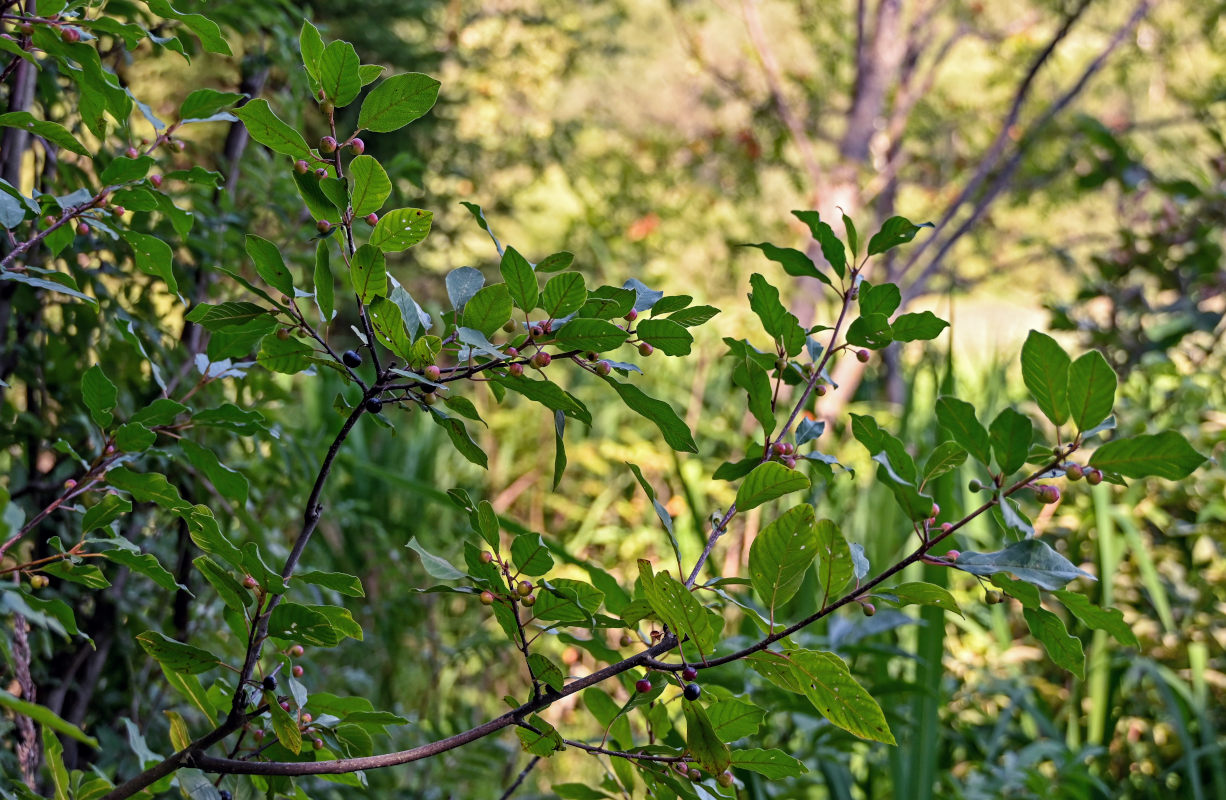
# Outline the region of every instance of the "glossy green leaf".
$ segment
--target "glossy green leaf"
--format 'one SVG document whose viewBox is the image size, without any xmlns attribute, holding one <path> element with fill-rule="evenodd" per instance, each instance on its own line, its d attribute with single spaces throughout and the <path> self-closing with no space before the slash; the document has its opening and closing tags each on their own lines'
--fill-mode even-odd
<svg viewBox="0 0 1226 800">
<path fill-rule="evenodd" d="M 1011 408 L 1005 408 L 992 422 L 990 428 L 990 442 L 997 463 L 1004 475 L 1008 475 L 1018 470 L 1025 464 L 1033 434 L 1033 428 L 1030 419 Z"/>
<path fill-rule="evenodd" d="M 625 330 L 605 320 L 578 317 L 572 319 L 556 331 L 557 345 L 563 349 L 602 352 L 614 350 L 624 344 L 629 335 Z"/>
<path fill-rule="evenodd" d="M 930 228 L 934 227 L 932 223 L 924 223 L 917 225 L 900 216 L 895 216 L 886 220 L 879 231 L 870 238 L 867 252 L 869 256 L 880 254 L 900 245 L 912 241 L 921 228 Z"/>
<path fill-rule="evenodd" d="M 327 45 L 318 60 L 318 80 L 327 97 L 339 108 L 345 107 L 357 97 L 362 87 L 359 74 L 360 60 L 353 45 L 344 41 L 334 41 Z"/>
<path fill-rule="evenodd" d="M 246 249 L 262 279 L 270 286 L 291 298 L 295 295 L 292 276 L 285 264 L 279 249 L 274 243 L 253 234 L 248 234 L 245 238 Z"/>
<path fill-rule="evenodd" d="M 177 20 L 194 33 L 206 51 L 228 56 L 233 54 L 217 23 L 208 17 L 201 14 L 181 12 L 174 8 L 168 0 L 145 0 L 150 10 L 155 14 L 164 18 Z"/>
<path fill-rule="evenodd" d="M 254 303 L 230 301 L 215 305 L 200 303 L 194 306 L 186 316 L 187 320 L 198 324 L 210 331 L 216 331 L 226 327 L 242 325 L 251 321 L 267 317 L 271 314 L 270 310 Z"/>
<path fill-rule="evenodd" d="M 671 547 L 679 564 L 681 560 L 680 546 L 675 534 L 672 517 L 666 508 L 657 498 L 655 490 L 643 475 L 641 469 L 635 464 L 628 462 L 627 463 L 637 481 L 651 502 L 658 518 L 663 525 L 668 535 Z"/>
<path fill-rule="evenodd" d="M 379 220 L 370 236 L 369 243 L 386 252 L 399 252 L 424 240 L 430 231 L 433 216 L 432 212 L 414 208 L 402 208 L 388 211 Z"/>
<path fill-rule="evenodd" d="M 144 178 L 155 163 L 154 159 L 148 156 L 140 156 L 134 159 L 123 156 L 118 156 L 108 164 L 99 177 L 99 181 L 105 185 L 111 186 L 133 182 Z"/>
<path fill-rule="evenodd" d="M 704 658 L 709 653 L 716 633 L 712 630 L 709 617 L 693 593 L 666 571 L 656 575 L 647 574 L 641 582 L 652 608 L 660 619 L 681 636 L 688 637 Z M 644 562 L 640 560 L 640 569 L 642 573 Z"/>
<path fill-rule="evenodd" d="M 508 246 L 504 251 L 500 264 L 500 272 L 516 307 L 524 311 L 532 311 L 536 306 L 540 295 L 536 275 L 528 261 L 513 247 Z"/>
<path fill-rule="evenodd" d="M 829 224 L 821 220 L 819 212 L 811 211 L 792 210 L 792 214 L 808 226 L 814 239 L 818 242 L 823 255 L 839 277 L 843 278 L 846 274 L 847 252 L 842 241 L 838 237 Z M 854 240 L 854 227 L 849 232 L 849 240 Z M 854 255 L 855 247 L 853 242 L 852 249 Z"/>
<path fill-rule="evenodd" d="M 390 179 L 381 164 L 371 156 L 363 154 L 353 158 L 348 167 L 352 185 L 351 202 L 354 218 L 362 218 L 380 210 L 391 193 L 392 187 Z"/>
<path fill-rule="evenodd" d="M 577 311 L 587 302 L 587 293 L 583 278 L 579 273 L 569 272 L 556 275 L 547 282 L 540 300 L 540 305 L 550 319 L 559 319 Z"/>
<path fill-rule="evenodd" d="M 925 463 L 922 473 L 922 482 L 926 484 L 932 480 L 955 469 L 965 462 L 968 452 L 960 445 L 954 442 L 946 441 L 937 445 Z"/>
<path fill-rule="evenodd" d="M 200 555 L 192 561 L 194 565 L 229 609 L 239 614 L 243 614 L 246 607 L 255 602 L 251 592 L 244 588 L 233 575 L 206 555 Z"/>
<path fill-rule="evenodd" d="M 0 115 L 0 127 L 17 128 L 44 139 L 64 149 L 86 158 L 90 157 L 91 153 L 68 130 L 58 123 L 38 119 L 28 112 L 24 111 L 13 111 Z"/>
<path fill-rule="evenodd" d="M 523 376 L 503 375 L 495 379 L 499 385 L 516 392 L 555 411 L 561 411 L 567 416 L 590 425 L 593 421 L 590 412 L 581 402 L 555 384 L 546 380 L 536 380 Z"/>
<path fill-rule="evenodd" d="M 640 321 L 637 325 L 635 331 L 640 339 L 649 343 L 666 355 L 675 356 L 689 355 L 694 338 L 685 327 L 676 322 L 666 319 L 649 319 Z"/>
<path fill-rule="evenodd" d="M 488 468 L 488 459 L 485 453 L 470 436 L 466 427 L 460 420 L 450 417 L 444 417 L 437 408 L 431 407 L 430 412 L 431 419 L 437 424 L 444 429 L 455 449 L 470 462 L 484 468 Z"/>
<path fill-rule="evenodd" d="M 795 249 L 779 247 L 769 243 L 749 243 L 744 246 L 758 248 L 769 259 L 781 265 L 786 273 L 793 276 L 815 278 L 827 285 L 832 286 L 831 280 L 803 253 Z"/>
<path fill-rule="evenodd" d="M 422 565 L 428 575 L 438 580 L 455 581 L 462 580 L 466 577 L 464 573 L 457 569 L 448 561 L 427 551 L 416 539 L 413 536 L 405 546 L 413 550 L 421 557 Z"/>
<path fill-rule="evenodd" d="M 180 446 L 190 462 L 205 475 L 221 495 L 233 501 L 241 506 L 245 506 L 248 498 L 249 484 L 247 479 L 243 474 L 224 465 L 213 451 L 198 444 L 190 439 L 185 438 L 180 441 Z"/>
<path fill-rule="evenodd" d="M 1156 476 L 1170 480 L 1181 480 L 1187 477 L 1207 460 L 1195 450 L 1179 432 L 1167 430 L 1157 434 L 1114 439 L 1095 450 L 1090 459 L 1089 464 L 1104 471 L 1133 478 Z"/>
<path fill-rule="evenodd" d="M 179 109 L 179 117 L 182 122 L 201 121 L 211 121 L 222 111 L 230 108 L 244 98 L 242 94 L 230 92 L 223 92 L 208 88 L 193 90 L 184 100 Z"/>
<path fill-rule="evenodd" d="M 315 608 L 301 604 L 282 601 L 273 611 L 269 619 L 268 629 L 271 636 L 306 645 L 325 647 L 333 647 L 343 639 L 343 635 L 337 632 L 325 614 Z"/>
<path fill-rule="evenodd" d="M 999 551 L 988 553 L 963 551 L 954 566 L 958 569 L 981 576 L 989 576 L 999 572 L 1011 573 L 1019 579 L 1048 590 L 1062 589 L 1069 582 L 1080 577 L 1095 579 L 1091 575 L 1078 568 L 1040 539 L 1030 538 L 1010 545 Z"/>
<path fill-rule="evenodd" d="M 939 318 L 929 310 L 924 312 L 901 314 L 891 324 L 891 330 L 894 341 L 905 342 L 936 339 L 950 324 Z"/>
<path fill-rule="evenodd" d="M 733 380 L 735 384 L 746 390 L 748 397 L 748 408 L 761 427 L 765 436 L 770 436 L 777 424 L 776 416 L 773 407 L 773 393 L 770 379 L 766 371 L 751 359 L 745 359 L 733 370 Z"/>
<path fill-rule="evenodd" d="M 130 230 L 123 230 L 119 233 L 133 250 L 135 264 L 142 272 L 161 278 L 172 292 L 177 294 L 178 286 L 172 267 L 172 252 L 170 246 L 160 238 Z"/>
<path fill-rule="evenodd" d="M 125 467 L 118 467 L 108 471 L 108 482 L 114 487 L 130 493 L 135 501 L 142 502 L 152 502 L 170 511 L 183 511 L 190 507 L 183 499 L 176 488 L 162 474 L 149 472 L 145 473 L 134 472 Z"/>
<path fill-rule="evenodd" d="M 378 132 L 389 132 L 397 130 L 422 116 L 430 110 L 436 102 L 440 85 L 439 81 L 426 75 L 417 73 L 407 73 L 389 77 L 374 88 L 363 101 L 358 120 L 358 128 Z"/>
<path fill-rule="evenodd" d="M 316 254 L 313 278 L 316 302 L 320 312 L 321 319 L 326 326 L 332 319 L 335 307 L 334 296 L 334 278 L 331 270 L 329 245 L 326 240 L 321 239 L 316 246 Z"/>
<path fill-rule="evenodd" d="M 81 386 L 82 397 L 95 423 L 103 427 L 109 426 L 113 420 L 112 410 L 116 407 L 118 396 L 117 387 L 108 379 L 99 364 L 95 364 L 82 373 Z"/>
<path fill-rule="evenodd" d="M 969 403 L 954 397 L 942 396 L 937 400 L 936 407 L 937 418 L 942 427 L 950 432 L 954 440 L 968 451 L 976 460 L 985 465 L 990 464 L 990 444 L 988 432 L 977 419 L 974 407 Z"/>
<path fill-rule="evenodd" d="M 311 160 L 310 149 L 299 132 L 278 118 L 265 99 L 256 97 L 233 112 L 244 124 L 253 140 L 277 152 L 295 159 Z"/>
<path fill-rule="evenodd" d="M 807 773 L 808 769 L 800 760 L 782 750 L 776 749 L 738 749 L 731 752 L 731 766 L 760 774 L 769 779 L 776 780 L 795 777 Z"/>
<path fill-rule="evenodd" d="M 413 344 L 406 330 L 400 309 L 394 302 L 385 297 L 376 297 L 368 307 L 369 318 L 377 339 L 400 358 L 409 361 L 413 361 Z"/>
<path fill-rule="evenodd" d="M 98 741 L 94 738 L 87 735 L 78 727 L 60 717 L 48 708 L 18 698 L 4 690 L 0 688 L 0 707 L 7 709 L 11 712 L 25 716 L 47 729 L 67 736 L 95 748 L 99 747 Z"/>
<path fill-rule="evenodd" d="M 1053 338 L 1043 333 L 1031 330 L 1021 351 L 1021 364 L 1024 383 L 1041 411 L 1057 427 L 1067 421 L 1069 413 L 1068 400 L 1070 357 Z"/>
<path fill-rule="evenodd" d="M 302 734 L 296 719 L 276 702 L 275 698 L 270 698 L 268 703 L 273 730 L 277 737 L 278 742 L 296 756 L 302 751 Z"/>
<path fill-rule="evenodd" d="M 276 336 L 265 336 L 262 342 L 261 350 L 257 357 L 257 361 L 268 370 L 285 374 L 295 374 L 309 368 L 314 350 L 309 344 L 294 338 L 282 339 Z"/>
<path fill-rule="evenodd" d="M 658 429 L 669 446 L 675 451 L 697 453 L 698 450 L 688 426 L 668 403 L 648 396 L 632 384 L 620 382 L 605 376 L 604 381 L 614 389 L 628 408 L 652 422 Z"/>
<path fill-rule="evenodd" d="M 1032 634 L 1041 643 L 1054 663 L 1080 678 L 1084 678 L 1085 657 L 1081 641 L 1069 634 L 1060 618 L 1051 612 L 1041 608 L 1023 608 L 1023 615 Z"/>
<path fill-rule="evenodd" d="M 1079 431 L 1087 431 L 1105 420 L 1111 413 L 1118 381 L 1115 373 L 1102 354 L 1091 350 L 1075 360 L 1069 367 L 1068 394 L 1070 418 Z"/>
<path fill-rule="evenodd" d="M 97 529 L 108 528 L 113 522 L 132 510 L 132 503 L 125 498 L 112 494 L 105 494 L 97 503 L 86 511 L 82 520 L 82 534 L 87 534 Z"/>
<path fill-rule="evenodd" d="M 864 739 L 891 744 L 896 743 L 878 703 L 851 675 L 846 663 L 834 653 L 800 650 L 787 653 L 802 690 L 820 713 L 836 726 Z"/>
<path fill-rule="evenodd" d="M 463 315 L 463 326 L 479 330 L 487 337 L 491 335 L 512 317 L 513 309 L 512 299 L 505 284 L 493 284 L 482 288 L 473 295 L 464 306 Z"/>
<path fill-rule="evenodd" d="M 536 533 L 518 535 L 512 542 L 511 551 L 512 562 L 517 570 L 524 575 L 533 576 L 543 575 L 552 570 L 554 562 L 549 550 L 540 535 Z"/>
<path fill-rule="evenodd" d="M 831 520 L 823 519 L 818 521 L 814 529 L 817 539 L 818 575 L 826 600 L 837 598 L 854 574 L 854 568 L 850 548 L 837 525 Z"/>
<path fill-rule="evenodd" d="M 375 297 L 386 297 L 388 293 L 388 282 L 386 268 L 386 259 L 382 251 L 368 244 L 359 247 L 352 257 L 350 267 L 350 276 L 352 287 L 363 305 L 370 303 Z"/>
<path fill-rule="evenodd" d="M 775 610 L 790 600 L 799 588 L 806 572 L 818 553 L 818 538 L 815 528 L 814 508 L 807 503 L 790 509 L 763 529 L 753 541 L 748 558 L 749 575 L 754 591 L 774 619 Z"/>
<path fill-rule="evenodd" d="M 722 697 L 711 702 L 706 709 L 707 715 L 714 731 L 721 741 L 732 742 L 745 737 L 755 735 L 759 730 L 766 714 L 766 710 L 748 701 L 734 697 Z"/>
<path fill-rule="evenodd" d="M 847 342 L 852 345 L 872 349 L 880 349 L 887 346 L 894 340 L 891 326 L 886 316 L 878 312 L 857 317 L 848 327 L 846 335 Z"/>
<path fill-rule="evenodd" d="M 1105 631 L 1123 645 L 1133 647 L 1141 647 L 1136 634 L 1125 620 L 1121 610 L 1114 608 L 1104 608 L 1094 605 L 1085 595 L 1065 590 L 1058 590 L 1053 593 L 1075 617 L 1088 627 L 1092 629 Z"/>
<path fill-rule="evenodd" d="M 947 611 L 963 616 L 962 612 L 952 594 L 945 588 L 935 584 L 919 582 L 911 582 L 882 591 L 878 596 L 901 607 L 913 604 L 935 606 Z"/>
<path fill-rule="evenodd" d="M 686 723 L 686 743 L 690 752 L 703 770 L 710 774 L 718 775 L 728 768 L 731 763 L 731 755 L 728 747 L 716 734 L 701 704 L 689 701 L 682 701 L 682 708 Z"/>
<path fill-rule="evenodd" d="M 810 480 L 801 472 L 774 461 L 768 461 L 754 468 L 743 481 L 737 492 L 736 503 L 739 510 L 747 511 L 769 501 L 793 492 L 809 490 Z"/>
<path fill-rule="evenodd" d="M 179 642 L 155 631 L 145 631 L 136 637 L 137 641 L 147 653 L 165 668 L 173 672 L 195 674 L 206 671 L 218 665 L 218 659 L 212 654 L 202 649 Z"/>
</svg>

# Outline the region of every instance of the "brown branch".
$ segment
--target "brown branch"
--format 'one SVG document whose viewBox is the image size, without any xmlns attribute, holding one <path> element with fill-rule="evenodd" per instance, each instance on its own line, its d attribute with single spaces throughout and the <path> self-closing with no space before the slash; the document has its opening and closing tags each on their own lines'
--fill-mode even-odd
<svg viewBox="0 0 1226 800">
<path fill-rule="evenodd" d="M 498 800 L 508 800 L 520 786 L 531 771 L 541 760 L 541 756 L 534 756 L 523 769 L 512 784 L 504 791 Z"/>
</svg>

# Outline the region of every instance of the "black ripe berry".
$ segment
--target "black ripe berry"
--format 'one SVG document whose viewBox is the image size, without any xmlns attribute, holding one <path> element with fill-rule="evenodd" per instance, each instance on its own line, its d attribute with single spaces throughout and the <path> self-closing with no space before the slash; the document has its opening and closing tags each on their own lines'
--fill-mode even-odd
<svg viewBox="0 0 1226 800">
<path fill-rule="evenodd" d="M 684 686 L 683 695 L 686 700 L 693 701 L 698 699 L 701 694 L 701 688 L 698 684 L 691 682 Z"/>
<path fill-rule="evenodd" d="M 361 354 L 354 350 L 347 350 L 342 355 L 342 360 L 345 365 L 350 368 L 356 368 L 362 365 L 363 360 Z"/>
<path fill-rule="evenodd" d="M 376 414 L 380 413 L 383 407 L 383 402 L 377 398 L 374 397 L 367 399 L 364 405 L 365 409 L 368 413 Z"/>
<path fill-rule="evenodd" d="M 697 671 L 694 667 L 686 666 L 681 672 L 681 676 L 684 681 L 689 682 L 693 681 L 697 676 Z"/>
<path fill-rule="evenodd" d="M 277 687 L 277 681 L 274 675 L 267 675 L 262 682 L 262 688 L 266 691 L 275 691 Z"/>
<path fill-rule="evenodd" d="M 219 796 L 220 800 L 232 800 L 232 793 L 227 790 L 219 790 Z"/>
</svg>

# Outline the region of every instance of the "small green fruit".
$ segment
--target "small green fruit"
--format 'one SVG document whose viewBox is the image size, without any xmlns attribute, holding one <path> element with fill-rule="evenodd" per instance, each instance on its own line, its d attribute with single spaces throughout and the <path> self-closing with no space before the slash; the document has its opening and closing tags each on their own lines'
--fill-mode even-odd
<svg viewBox="0 0 1226 800">
<path fill-rule="evenodd" d="M 29 582 L 32 589 L 40 589 L 44 588 L 49 584 L 49 580 L 46 576 L 39 574 L 32 574 L 29 578 Z"/>
<path fill-rule="evenodd" d="M 733 775 L 730 771 L 726 771 L 717 776 L 716 780 L 719 785 L 726 788 L 732 786 L 734 779 Z"/>
<path fill-rule="evenodd" d="M 1002 603 L 1004 599 L 1002 592 L 995 590 L 988 590 L 985 597 L 986 601 L 989 605 L 994 605 Z"/>
<path fill-rule="evenodd" d="M 627 647 L 631 646 L 633 642 L 633 638 L 627 633 L 623 633 L 619 639 L 619 643 L 621 647 Z"/>
<path fill-rule="evenodd" d="M 969 490 L 973 492 L 977 492 L 981 491 L 984 487 L 982 483 L 977 479 L 972 479 L 968 484 Z"/>
<path fill-rule="evenodd" d="M 331 136 L 324 136 L 320 142 L 319 148 L 322 153 L 329 154 L 335 152 L 337 148 L 337 142 L 335 138 Z"/>
<path fill-rule="evenodd" d="M 1103 474 L 1100 469 L 1095 468 L 1086 473 L 1086 479 L 1088 484 L 1093 485 L 1097 485 L 1101 483 L 1103 479 Z"/>
<path fill-rule="evenodd" d="M 820 397 L 824 397 L 828 392 L 827 386 L 824 384 L 818 384 L 815 388 L 816 395 Z"/>
<path fill-rule="evenodd" d="M 605 377 L 611 374 L 612 368 L 610 363 L 604 359 L 595 363 L 594 370 L 598 376 Z"/>
<path fill-rule="evenodd" d="M 495 596 L 489 590 L 481 592 L 480 597 L 480 601 L 483 605 L 490 606 L 495 602 Z"/>
<path fill-rule="evenodd" d="M 782 357 L 775 359 L 774 365 L 776 370 L 780 372 L 785 371 L 788 367 L 788 360 Z"/>
<path fill-rule="evenodd" d="M 873 617 L 876 613 L 876 609 L 874 604 L 870 602 L 865 602 L 861 604 L 863 614 L 867 617 Z"/>
<path fill-rule="evenodd" d="M 534 594 L 528 594 L 521 599 L 521 603 L 526 607 L 530 607 L 534 606 L 537 598 Z"/>
<path fill-rule="evenodd" d="M 489 551 L 482 551 L 479 557 L 481 563 L 486 564 L 492 563 L 494 559 L 494 554 Z"/>
<path fill-rule="evenodd" d="M 317 229 L 320 234 L 328 234 L 332 228 L 332 224 L 327 220 L 319 220 L 316 225 Z"/>
<path fill-rule="evenodd" d="M 522 597 L 526 597 L 532 593 L 533 589 L 533 585 L 529 582 L 525 580 L 518 583 L 516 589 L 517 593 Z"/>
<path fill-rule="evenodd" d="M 701 770 L 697 768 L 691 768 L 688 772 L 688 776 L 691 781 L 692 782 L 696 783 L 701 781 L 703 776 Z"/>
<path fill-rule="evenodd" d="M 1071 481 L 1079 481 L 1084 477 L 1085 473 L 1084 469 L 1077 463 L 1071 463 L 1066 466 L 1065 471 L 1066 477 Z"/>
<path fill-rule="evenodd" d="M 509 320 L 503 324 L 502 329 L 505 332 L 510 333 L 514 333 L 517 329 L 517 323 L 513 320 Z"/>
</svg>

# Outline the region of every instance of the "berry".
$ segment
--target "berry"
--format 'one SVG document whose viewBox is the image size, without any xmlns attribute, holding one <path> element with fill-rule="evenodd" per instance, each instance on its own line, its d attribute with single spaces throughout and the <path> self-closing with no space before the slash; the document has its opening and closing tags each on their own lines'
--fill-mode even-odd
<svg viewBox="0 0 1226 800">
<path fill-rule="evenodd" d="M 516 362 L 518 363 L 513 363 L 508 366 L 508 373 L 513 376 L 518 377 L 523 375 L 524 371 L 524 364 Z"/>
<path fill-rule="evenodd" d="M 423 374 L 428 380 L 437 382 L 441 376 L 441 369 L 436 365 L 429 365 L 423 370 Z"/>
<path fill-rule="evenodd" d="M 335 106 L 333 102 L 325 100 L 320 105 L 322 111 L 326 114 L 331 115 L 335 110 Z"/>
<path fill-rule="evenodd" d="M 522 598 L 521 602 L 524 606 L 529 607 L 534 606 L 537 598 L 534 594 L 529 594 Z"/>
<path fill-rule="evenodd" d="M 513 320 L 509 320 L 503 324 L 502 329 L 505 332 L 510 333 L 514 333 L 517 328 L 517 323 Z"/>
<path fill-rule="evenodd" d="M 243 579 L 243 584 L 246 588 L 251 589 L 256 588 L 258 584 L 256 580 L 253 576 L 248 575 Z"/>
<path fill-rule="evenodd" d="M 365 147 L 363 140 L 359 138 L 353 138 L 349 143 L 351 150 L 355 155 L 363 154 Z"/>
<path fill-rule="evenodd" d="M 313 718 L 312 714 L 308 713 L 304 713 L 300 716 L 303 723 L 308 723 L 312 722 Z"/>
<path fill-rule="evenodd" d="M 635 684 L 636 691 L 640 693 L 646 693 L 652 690 L 652 682 L 647 678 L 638 679 Z"/>
<path fill-rule="evenodd" d="M 379 398 L 371 397 L 365 401 L 364 408 L 369 413 L 376 414 L 380 413 L 383 407 L 383 403 Z"/>
<path fill-rule="evenodd" d="M 629 322 L 633 322 L 638 318 L 638 313 L 636 309 L 632 309 L 625 315 L 624 319 Z"/>
<path fill-rule="evenodd" d="M 335 138 L 331 136 L 324 136 L 320 142 L 319 148 L 322 153 L 329 154 L 335 152 L 337 148 L 337 142 Z"/>
<path fill-rule="evenodd" d="M 818 384 L 815 388 L 815 392 L 819 397 L 823 397 L 827 394 L 828 390 L 825 384 Z"/>
<path fill-rule="evenodd" d="M 619 640 L 619 645 L 622 647 L 629 647 L 633 642 L 632 637 L 627 633 L 623 633 Z"/>
<path fill-rule="evenodd" d="M 317 179 L 322 179 L 328 177 L 328 169 L 321 167 L 315 170 L 314 173 Z"/>
<path fill-rule="evenodd" d="M 688 765 L 682 761 L 678 763 L 674 764 L 674 770 L 684 777 L 688 777 L 689 769 Z"/>
<path fill-rule="evenodd" d="M 681 672 L 681 676 L 684 681 L 691 682 L 697 677 L 697 670 L 690 666 L 686 666 Z"/>
<path fill-rule="evenodd" d="M 122 216 L 125 212 L 124 206 L 116 205 L 112 207 L 112 212 L 117 216 Z"/>
<path fill-rule="evenodd" d="M 65 27 L 61 29 L 61 39 L 66 43 L 76 43 L 80 41 L 81 37 L 80 31 L 75 28 L 69 27 Z"/>
<path fill-rule="evenodd" d="M 683 695 L 686 700 L 693 701 L 697 700 L 701 694 L 701 688 L 697 683 L 691 682 L 686 684 L 683 690 Z"/>
<path fill-rule="evenodd" d="M 788 363 L 787 359 L 781 357 L 776 359 L 774 363 L 775 369 L 781 372 L 785 371 L 788 367 Z"/>
<path fill-rule="evenodd" d="M 790 455 L 784 455 L 780 460 L 783 465 L 789 469 L 794 469 L 796 464 L 796 458 Z"/>
<path fill-rule="evenodd" d="M 788 442 L 783 442 L 782 445 L 784 455 L 793 455 L 795 452 L 795 448 L 793 444 Z"/>
<path fill-rule="evenodd" d="M 876 609 L 874 604 L 869 602 L 861 603 L 862 610 L 864 615 L 868 617 L 873 617 L 876 613 Z"/>
<path fill-rule="evenodd" d="M 512 346 L 508 346 L 505 351 L 507 356 L 511 358 L 515 358 L 519 355 L 519 351 L 516 347 Z"/>
<path fill-rule="evenodd" d="M 316 750 L 320 750 L 324 749 L 325 745 L 322 739 L 316 737 L 313 741 L 313 745 Z"/>
<path fill-rule="evenodd" d="M 1079 481 L 1084 477 L 1085 473 L 1084 469 L 1079 464 L 1071 463 L 1065 469 L 1066 477 L 1071 481 Z"/>
<path fill-rule="evenodd" d="M 308 162 L 304 160 L 300 159 L 295 161 L 294 166 L 295 171 L 299 174 L 306 174 L 310 169 Z"/>
<path fill-rule="evenodd" d="M 701 771 L 697 768 L 691 768 L 688 772 L 688 776 L 691 781 L 696 783 L 701 781 L 703 776 Z"/>
<path fill-rule="evenodd" d="M 1002 603 L 1004 599 L 1002 592 L 995 590 L 988 590 L 985 597 L 986 601 L 989 605 L 993 605 Z"/>
<path fill-rule="evenodd" d="M 32 24 L 27 22 L 28 23 L 22 23 L 19 27 L 20 33 L 24 35 L 29 35 L 33 33 L 34 27 Z"/>
<path fill-rule="evenodd" d="M 276 677 L 272 675 L 267 675 L 262 682 L 262 688 L 266 691 L 271 692 L 276 690 L 277 686 L 277 682 Z"/>
<path fill-rule="evenodd" d="M 379 218 L 376 212 L 372 212 L 364 217 L 364 219 L 367 224 L 372 227 L 378 224 Z"/>
<path fill-rule="evenodd" d="M 533 585 L 529 582 L 525 580 L 519 582 L 516 588 L 517 593 L 522 597 L 526 597 L 532 593 Z"/>
<path fill-rule="evenodd" d="M 530 335 L 534 338 L 542 336 L 544 332 L 543 328 L 539 325 L 534 325 L 529 328 Z"/>
<path fill-rule="evenodd" d="M 480 596 L 480 600 L 483 605 L 490 606 L 495 602 L 495 596 L 489 590 L 481 592 Z"/>
<path fill-rule="evenodd" d="M 952 524 L 948 522 L 941 524 L 941 530 L 943 534 L 947 534 L 951 532 L 953 528 Z"/>
<path fill-rule="evenodd" d="M 304 668 L 300 665 L 294 665 L 291 670 L 293 677 L 297 678 L 301 677 L 304 673 Z"/>
<path fill-rule="evenodd" d="M 977 492 L 981 491 L 984 487 L 982 483 L 977 479 L 972 479 L 968 485 L 969 490 L 973 492 Z"/>
<path fill-rule="evenodd" d="M 253 731 L 253 738 L 257 741 L 262 740 L 265 736 L 265 731 L 262 729 L 257 729 Z"/>
<path fill-rule="evenodd" d="M 956 561 L 960 556 L 960 550 L 952 549 L 947 551 L 945 555 L 946 558 L 952 561 Z"/>
<path fill-rule="evenodd" d="M 275 335 L 278 339 L 283 340 L 288 340 L 290 337 L 290 329 L 282 327 L 277 330 Z"/>
<path fill-rule="evenodd" d="M 1095 468 L 1086 473 L 1086 481 L 1091 485 L 1097 485 L 1103 481 L 1103 474 L 1100 469 Z"/>
<path fill-rule="evenodd" d="M 722 787 L 726 788 L 732 786 L 734 779 L 733 774 L 729 771 L 725 771 L 716 778 L 718 784 Z"/>
<path fill-rule="evenodd" d="M 777 456 L 781 456 L 786 454 L 786 449 L 783 443 L 777 441 L 771 444 L 771 449 L 772 453 Z"/>
<path fill-rule="evenodd" d="M 322 234 L 328 234 L 332 228 L 332 224 L 327 220 L 319 220 L 316 225 L 318 231 Z"/>
<path fill-rule="evenodd" d="M 156 188 L 160 188 L 163 183 L 163 177 L 159 174 L 154 174 L 149 177 L 149 182 Z"/>
<path fill-rule="evenodd" d="M 345 351 L 342 355 L 342 360 L 345 365 L 350 368 L 357 368 L 363 363 L 363 359 L 360 353 L 352 349 Z"/>
<path fill-rule="evenodd" d="M 283 710 L 288 712 L 290 708 L 290 705 L 288 701 L 281 701 L 279 704 Z"/>
<path fill-rule="evenodd" d="M 32 589 L 41 589 L 45 587 L 49 584 L 49 580 L 46 576 L 39 574 L 34 574 L 29 576 L 29 582 Z"/>
<path fill-rule="evenodd" d="M 603 377 L 610 375 L 612 368 L 610 363 L 604 359 L 595 363 L 594 370 L 597 375 Z"/>
<path fill-rule="evenodd" d="M 540 351 L 533 356 L 531 360 L 532 365 L 538 369 L 542 369 L 550 364 L 552 359 L 551 355 L 545 351 Z"/>
<path fill-rule="evenodd" d="M 861 349 L 856 352 L 856 357 L 859 362 L 863 363 L 867 363 L 870 359 L 871 356 L 868 350 L 864 349 Z"/>
<path fill-rule="evenodd" d="M 933 519 L 938 516 L 940 512 L 940 506 L 934 502 L 931 509 L 930 515 Z"/>
<path fill-rule="evenodd" d="M 288 654 L 292 657 L 301 657 L 304 653 L 304 647 L 299 644 L 295 644 L 289 649 Z"/>
<path fill-rule="evenodd" d="M 492 552 L 488 551 L 482 551 L 479 557 L 480 563 L 487 564 L 492 563 L 494 556 Z"/>
<path fill-rule="evenodd" d="M 232 800 L 232 793 L 227 790 L 221 790 L 218 792 L 219 800 Z"/>
<path fill-rule="evenodd" d="M 643 342 L 638 345 L 638 349 L 639 353 L 643 356 L 650 356 L 654 352 L 654 348 L 650 343 Z"/>
<path fill-rule="evenodd" d="M 1059 502 L 1061 495 L 1059 490 L 1056 486 L 1050 485 L 1044 485 L 1036 488 L 1035 491 L 1036 497 L 1040 503 L 1047 504 L 1053 504 Z"/>
<path fill-rule="evenodd" d="M 86 223 L 80 223 L 77 228 L 78 233 L 81 235 L 88 235 L 91 231 L 90 226 Z"/>
<path fill-rule="evenodd" d="M 124 155 L 130 159 L 135 159 L 139 157 L 139 151 L 134 147 L 130 147 L 125 150 Z"/>
</svg>

